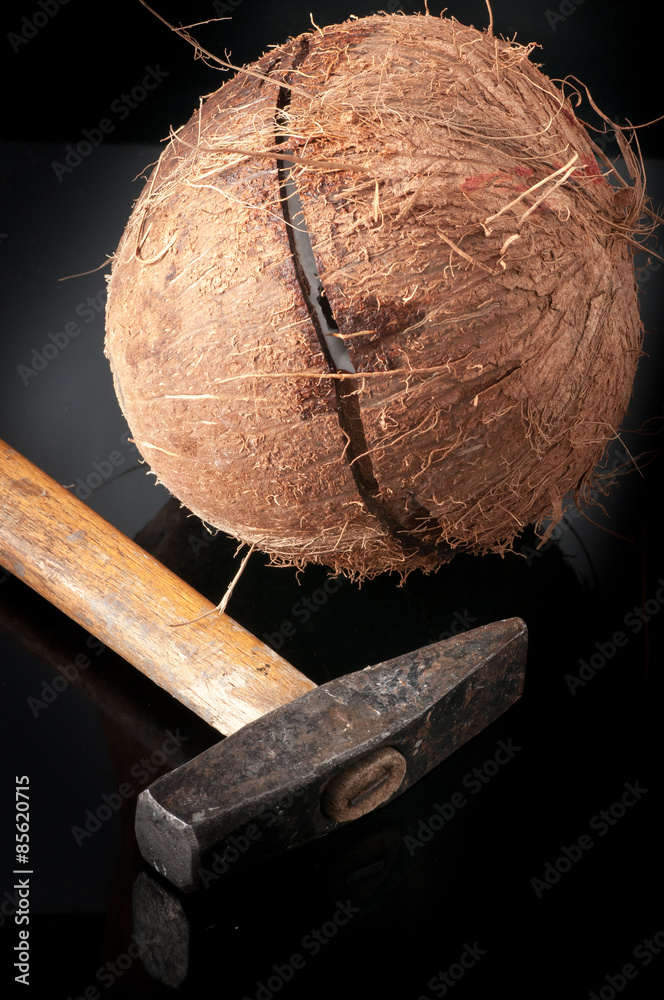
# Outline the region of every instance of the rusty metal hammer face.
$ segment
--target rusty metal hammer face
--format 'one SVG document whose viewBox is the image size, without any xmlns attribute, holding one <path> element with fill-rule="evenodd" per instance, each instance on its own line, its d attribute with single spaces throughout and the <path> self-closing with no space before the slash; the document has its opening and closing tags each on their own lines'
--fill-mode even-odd
<svg viewBox="0 0 664 1000">
<path fill-rule="evenodd" d="M 526 626 L 519 618 L 493 623 L 324 684 L 247 725 L 196 758 L 159 779 L 138 798 L 135 830 L 143 857 L 177 887 L 188 892 L 200 885 L 200 874 L 213 856 L 222 857 L 230 848 L 250 851 L 252 861 L 267 857 L 322 836 L 398 796 L 470 738 L 480 732 L 520 697 L 524 680 L 527 638 Z"/>
</svg>

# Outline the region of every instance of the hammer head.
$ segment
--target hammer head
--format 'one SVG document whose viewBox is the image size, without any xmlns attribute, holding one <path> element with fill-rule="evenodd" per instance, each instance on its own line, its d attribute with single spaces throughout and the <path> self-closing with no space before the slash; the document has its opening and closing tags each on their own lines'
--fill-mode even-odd
<svg viewBox="0 0 664 1000">
<path fill-rule="evenodd" d="M 488 625 L 329 682 L 249 724 L 194 759 L 162 777 L 138 797 L 135 829 L 142 856 L 177 887 L 188 892 L 196 888 L 207 865 L 226 866 L 242 855 L 258 861 L 322 836 L 401 794 L 454 751 L 486 727 L 521 696 L 524 681 L 527 643 L 527 626 L 518 618 Z"/>
</svg>

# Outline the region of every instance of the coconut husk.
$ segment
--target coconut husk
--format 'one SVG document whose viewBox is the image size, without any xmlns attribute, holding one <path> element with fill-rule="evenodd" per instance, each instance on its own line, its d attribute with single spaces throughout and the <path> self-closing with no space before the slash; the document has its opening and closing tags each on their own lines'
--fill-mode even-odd
<svg viewBox="0 0 664 1000">
<path fill-rule="evenodd" d="M 573 490 L 580 499 L 593 487 L 593 471 L 625 415 L 643 339 L 632 256 L 645 196 L 633 156 L 633 185 L 620 181 L 575 113 L 576 90 L 567 95 L 531 61 L 533 49 L 442 17 L 379 15 L 311 31 L 270 52 L 204 100 L 187 125 L 173 133 L 138 199 L 114 260 L 108 295 L 106 348 L 119 400 L 140 451 L 161 482 L 201 519 L 288 564 L 321 563 L 356 577 L 438 567 L 456 552 L 506 552 L 525 526 L 562 513 L 561 497 Z M 312 282 L 299 261 L 292 226 L 307 229 L 322 287 L 322 304 L 352 365 L 334 359 L 312 304 Z M 304 224 L 293 208 L 288 179 L 301 199 Z"/>
</svg>

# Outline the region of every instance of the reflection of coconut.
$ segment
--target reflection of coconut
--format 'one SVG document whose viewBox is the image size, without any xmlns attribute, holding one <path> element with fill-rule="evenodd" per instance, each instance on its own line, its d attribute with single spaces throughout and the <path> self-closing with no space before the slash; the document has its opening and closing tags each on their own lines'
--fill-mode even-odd
<svg viewBox="0 0 664 1000">
<path fill-rule="evenodd" d="M 167 146 L 136 205 L 114 261 L 108 299 L 107 350 L 122 408 L 142 453 L 164 485 L 202 519 L 288 563 L 319 562 L 362 578 L 387 570 L 434 569 L 460 548 L 471 552 L 504 551 L 524 526 L 560 509 L 560 496 L 583 488 L 625 413 L 640 350 L 641 330 L 629 240 L 643 205 L 640 187 L 616 193 L 597 168 L 596 149 L 562 93 L 529 60 L 529 49 L 443 17 L 372 16 L 305 34 L 271 51 L 212 95 Z M 311 244 L 320 281 L 304 260 Z"/>
</svg>

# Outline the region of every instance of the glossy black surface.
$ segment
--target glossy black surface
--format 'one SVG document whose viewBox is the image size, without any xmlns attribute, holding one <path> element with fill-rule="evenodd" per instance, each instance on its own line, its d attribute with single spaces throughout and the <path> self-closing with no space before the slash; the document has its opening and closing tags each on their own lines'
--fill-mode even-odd
<svg viewBox="0 0 664 1000">
<path fill-rule="evenodd" d="M 644 259 L 640 279 L 646 342 L 626 430 L 610 461 L 629 470 L 590 521 L 570 511 L 555 539 L 538 552 L 531 531 L 505 559 L 460 557 L 433 577 L 413 574 L 402 587 L 388 576 L 362 586 L 330 580 L 320 568 L 297 575 L 251 558 L 227 611 L 319 683 L 491 620 L 520 615 L 529 626 L 529 660 L 524 699 L 390 806 L 288 856 L 235 872 L 230 852 L 201 894 L 179 899 L 143 874 L 132 830 L 137 793 L 159 774 L 213 743 L 215 734 L 17 582 L 0 574 L 2 741 L 0 777 L 0 987 L 5 995 L 30 995 L 12 968 L 19 930 L 29 929 L 31 996 L 56 998 L 177 996 L 259 1000 L 316 996 L 408 1000 L 439 997 L 656 997 L 664 980 L 664 908 L 662 904 L 662 662 L 664 650 L 664 547 L 662 543 L 662 267 Z M 124 531 L 142 542 L 213 599 L 220 597 L 237 566 L 234 542 L 207 536 L 198 522 L 185 518 L 141 466 L 116 401 L 103 345 L 104 264 L 117 244 L 141 182 L 133 179 L 159 154 L 160 143 L 225 77 L 206 67 L 138 3 L 35 2 L 3 8 L 3 137 L 2 141 L 0 435 Z M 610 116 L 641 123 L 661 115 L 660 16 L 628 3 L 514 1 L 494 4 L 495 32 L 541 43 L 538 59 L 550 76 L 579 76 Z M 200 29 L 207 45 L 242 62 L 311 25 L 371 12 L 370 4 L 234 2 L 220 25 Z M 14 922 L 15 876 L 15 778 L 29 777 L 30 830 L 29 925 Z M 658 125 L 639 131 L 654 202 L 664 202 L 663 129 Z M 220 4 L 168 2 L 158 9 L 187 24 L 213 17 Z M 482 27 L 488 20 L 484 2 L 449 3 L 447 13 Z M 92 134 L 91 151 L 69 170 L 66 149 L 83 141 Z M 251 848 L 249 837 L 235 845 L 238 857 Z M 630 457 L 650 453 L 635 472 Z"/>
</svg>

